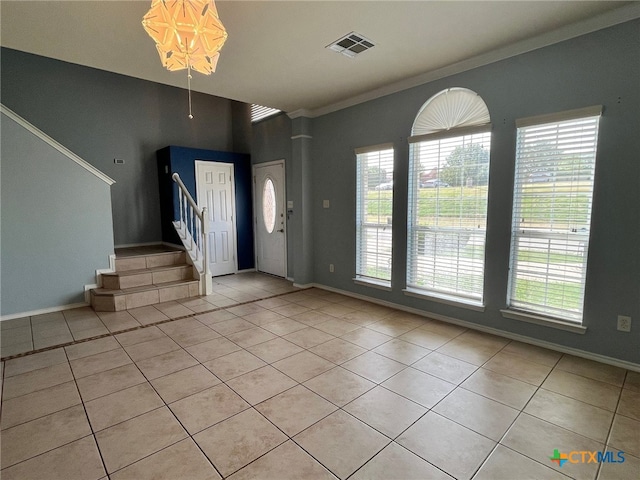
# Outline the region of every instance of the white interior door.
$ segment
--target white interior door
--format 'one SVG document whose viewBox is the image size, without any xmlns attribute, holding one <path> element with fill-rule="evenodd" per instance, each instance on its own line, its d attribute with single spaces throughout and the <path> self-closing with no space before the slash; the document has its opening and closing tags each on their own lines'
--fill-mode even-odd
<svg viewBox="0 0 640 480">
<path fill-rule="evenodd" d="M 217 276 L 237 272 L 237 255 L 235 217 L 234 164 L 214 162 L 196 161 L 196 182 L 197 202 L 200 207 L 206 206 L 209 220 L 209 229 L 207 236 L 209 247 L 209 262 L 212 275 Z"/>
<path fill-rule="evenodd" d="M 286 276 L 286 241 L 285 192 L 285 175 L 284 160 L 261 165 L 254 166 L 254 192 L 256 219 L 256 256 L 257 270 L 282 277 Z"/>
</svg>

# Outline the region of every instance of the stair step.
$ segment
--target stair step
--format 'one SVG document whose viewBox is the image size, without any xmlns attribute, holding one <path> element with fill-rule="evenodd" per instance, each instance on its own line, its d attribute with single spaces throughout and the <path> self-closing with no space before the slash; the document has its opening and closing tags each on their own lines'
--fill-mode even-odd
<svg viewBox="0 0 640 480">
<path fill-rule="evenodd" d="M 186 264 L 186 253 L 183 251 L 170 251 L 144 255 L 127 256 L 120 258 L 116 258 L 115 263 L 116 271 L 119 272 L 134 270 L 140 270 L 166 266 Z"/>
<path fill-rule="evenodd" d="M 93 289 L 91 292 L 91 304 L 95 311 L 120 311 L 154 304 L 196 296 L 199 294 L 199 280 L 180 280 L 121 289 L 111 289 L 105 288 Z"/>
<path fill-rule="evenodd" d="M 113 273 L 107 273 L 102 275 L 102 284 L 104 289 L 118 290 L 136 287 L 159 284 L 181 280 L 189 280 L 193 279 L 193 267 L 185 263 L 180 265 L 159 266 L 157 267 L 131 270 L 117 271 Z"/>
</svg>

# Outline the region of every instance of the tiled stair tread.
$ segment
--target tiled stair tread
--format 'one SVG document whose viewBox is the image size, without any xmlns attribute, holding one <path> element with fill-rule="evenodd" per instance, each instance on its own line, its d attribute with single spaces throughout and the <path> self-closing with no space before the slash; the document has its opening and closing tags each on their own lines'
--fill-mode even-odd
<svg viewBox="0 0 640 480">
<path fill-rule="evenodd" d="M 182 269 L 186 267 L 192 268 L 192 266 L 183 262 L 182 264 L 178 264 L 162 266 L 153 267 L 141 269 L 119 271 L 104 273 L 102 275 L 111 277 L 116 276 L 120 276 L 120 277 L 136 275 L 148 273 L 153 273 L 177 269 Z M 131 258 L 130 256 L 125 258 Z"/>
<path fill-rule="evenodd" d="M 108 296 L 123 295 L 147 291 L 165 288 L 168 287 L 187 284 L 198 283 L 198 280 L 190 279 L 192 280 L 181 280 L 148 285 L 117 290 L 100 288 L 91 290 L 95 295 Z"/>
</svg>

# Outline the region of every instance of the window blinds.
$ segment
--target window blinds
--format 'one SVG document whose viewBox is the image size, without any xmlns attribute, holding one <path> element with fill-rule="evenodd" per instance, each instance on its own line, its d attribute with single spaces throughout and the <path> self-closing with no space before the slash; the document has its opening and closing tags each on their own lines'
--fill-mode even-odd
<svg viewBox="0 0 640 480">
<path fill-rule="evenodd" d="M 601 106 L 588 109 L 518 121 L 510 267 L 509 303 L 511 308 L 569 321 L 582 323 L 585 284 L 598 128 Z"/>
<path fill-rule="evenodd" d="M 450 132 L 416 137 L 411 144 L 411 159 L 409 185 L 408 251 L 407 286 L 410 290 L 467 301 L 481 303 L 483 298 L 485 244 L 490 141 L 490 125 L 474 128 L 474 133 Z"/>
<path fill-rule="evenodd" d="M 392 257 L 392 226 L 394 151 L 391 144 L 356 150 L 357 169 L 356 216 L 356 279 L 389 285 L 391 281 Z"/>
</svg>

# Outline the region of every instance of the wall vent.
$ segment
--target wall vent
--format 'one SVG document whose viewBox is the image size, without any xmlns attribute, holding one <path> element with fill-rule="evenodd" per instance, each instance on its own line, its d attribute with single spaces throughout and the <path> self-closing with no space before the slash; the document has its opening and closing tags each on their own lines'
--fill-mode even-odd
<svg viewBox="0 0 640 480">
<path fill-rule="evenodd" d="M 327 48 L 352 58 L 361 53 L 375 46 L 373 42 L 362 35 L 355 32 L 352 32 L 331 43 L 325 47 Z"/>
</svg>

